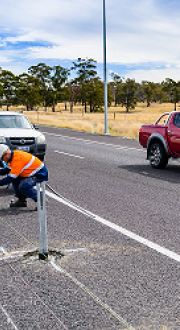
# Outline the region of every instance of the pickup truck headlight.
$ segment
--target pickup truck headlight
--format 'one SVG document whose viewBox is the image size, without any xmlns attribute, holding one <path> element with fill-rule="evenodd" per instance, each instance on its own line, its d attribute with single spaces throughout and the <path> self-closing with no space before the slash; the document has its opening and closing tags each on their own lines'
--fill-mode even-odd
<svg viewBox="0 0 180 330">
<path fill-rule="evenodd" d="M 37 142 L 38 144 L 45 143 L 46 140 L 44 135 L 43 134 L 37 137 Z"/>
<path fill-rule="evenodd" d="M 6 138 L 4 136 L 0 136 L 0 143 L 2 143 L 6 144 Z"/>
</svg>

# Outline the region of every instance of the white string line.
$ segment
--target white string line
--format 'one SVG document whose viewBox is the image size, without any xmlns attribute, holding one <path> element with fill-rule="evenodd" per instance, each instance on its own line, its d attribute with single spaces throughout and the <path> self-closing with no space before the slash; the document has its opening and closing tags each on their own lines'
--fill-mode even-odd
<svg viewBox="0 0 180 330">
<path fill-rule="evenodd" d="M 69 330 L 68 329 L 62 322 L 59 317 L 57 317 L 55 313 L 53 311 L 43 300 L 33 289 L 28 282 L 24 280 L 24 279 L 15 269 L 12 265 L 5 260 L 5 261 L 8 265 L 21 280 L 29 289 L 38 299 L 47 309 L 55 318 L 65 330 Z"/>
<path fill-rule="evenodd" d="M 1 258 L 1 260 L 5 261 L 8 265 L 18 276 L 21 280 L 21 281 L 25 283 L 29 288 L 38 298 L 42 303 L 51 313 L 58 321 L 64 328 L 65 330 L 69 330 L 68 329 L 56 315 L 53 311 L 53 310 L 50 309 L 48 305 L 45 304 L 45 303 L 37 294 L 32 288 L 19 274 L 12 266 L 11 264 L 7 262 L 8 257 L 3 257 L 5 258 Z M 24 236 L 20 235 L 18 231 L 7 223 L 7 221 L 4 221 L 2 217 L 0 217 L 0 221 L 1 220 L 9 226 L 22 237 L 27 241 L 30 243 Z M 6 250 L 2 247 L 0 247 L 0 250 L 1 254 L 5 254 L 6 252 Z M 30 251 L 32 252 L 35 250 L 33 249 Z M 12 257 L 11 255 L 10 258 Z"/>
<path fill-rule="evenodd" d="M 54 268 L 58 271 L 65 274 L 67 276 L 77 285 L 87 293 L 97 302 L 104 308 L 109 312 L 117 319 L 122 323 L 130 330 L 136 330 L 129 325 L 128 325 L 126 321 L 114 311 L 105 303 L 103 303 L 99 297 L 98 297 L 93 293 L 83 284 L 75 278 L 65 270 L 63 268 L 59 267 L 52 261 L 50 263 L 53 267 Z"/>
<path fill-rule="evenodd" d="M 1 259 L 1 260 L 5 261 L 8 265 L 17 275 L 21 280 L 21 281 L 25 283 L 29 288 L 38 298 L 42 303 L 51 313 L 58 321 L 64 328 L 64 329 L 68 330 L 68 329 L 56 315 L 50 308 L 38 295 L 32 288 L 19 274 L 12 266 L 11 264 L 7 262 L 8 257 L 5 257 Z M 2 247 L 0 247 L 0 250 L 1 254 L 5 254 L 6 252 L 6 250 Z M 8 221 L 4 221 L 0 216 L 0 220 L 2 220 L 4 222 L 19 234 L 19 232 L 17 231 L 6 222 Z M 20 235 L 22 237 L 26 240 L 27 240 L 24 236 Z M 35 251 L 33 250 L 35 249 L 31 250 L 31 252 Z M 14 256 L 10 256 L 10 258 L 12 257 Z"/>
</svg>

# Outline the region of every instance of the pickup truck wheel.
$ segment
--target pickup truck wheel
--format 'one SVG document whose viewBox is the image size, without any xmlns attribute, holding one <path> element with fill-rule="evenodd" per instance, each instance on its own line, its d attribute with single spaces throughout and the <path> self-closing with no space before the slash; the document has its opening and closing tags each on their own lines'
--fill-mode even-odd
<svg viewBox="0 0 180 330">
<path fill-rule="evenodd" d="M 168 157 L 165 152 L 164 147 L 159 143 L 155 143 L 151 145 L 149 151 L 149 158 L 151 166 L 156 169 L 160 169 L 165 168 L 168 162 Z"/>
</svg>

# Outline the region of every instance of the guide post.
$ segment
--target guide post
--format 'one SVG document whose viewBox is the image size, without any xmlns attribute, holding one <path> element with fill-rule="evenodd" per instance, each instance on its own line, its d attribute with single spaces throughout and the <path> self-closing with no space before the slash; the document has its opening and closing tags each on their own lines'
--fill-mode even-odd
<svg viewBox="0 0 180 330">
<path fill-rule="evenodd" d="M 46 214 L 45 195 L 45 183 L 43 182 L 41 183 L 37 183 L 37 199 L 38 209 L 39 227 L 39 258 L 40 260 L 44 260 L 48 258 L 48 253 L 47 234 L 47 219 Z"/>
</svg>

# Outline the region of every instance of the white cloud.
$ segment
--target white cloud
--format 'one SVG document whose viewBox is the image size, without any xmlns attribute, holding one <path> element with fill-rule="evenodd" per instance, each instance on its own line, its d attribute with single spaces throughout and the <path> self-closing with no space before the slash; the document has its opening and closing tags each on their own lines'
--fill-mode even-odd
<svg viewBox="0 0 180 330">
<path fill-rule="evenodd" d="M 97 35 L 97 37 L 89 39 L 87 43 L 81 36 L 79 39 L 79 43 L 77 43 L 76 39 L 72 38 L 67 45 L 66 39 L 62 37 L 60 41 L 61 43 L 60 45 L 56 45 L 51 47 L 29 47 L 28 50 L 29 54 L 28 56 L 32 58 L 55 59 L 69 59 L 73 60 L 78 58 L 79 57 L 90 57 L 101 62 L 102 62 L 103 58 L 102 51 L 102 40 Z"/>
<path fill-rule="evenodd" d="M 166 78 L 170 78 L 176 81 L 180 81 L 180 68 L 172 68 L 168 69 L 157 69 L 159 70 L 154 69 L 150 70 L 137 70 L 129 72 L 127 73 L 129 74 L 125 75 L 125 78 L 128 78 L 135 79 L 135 81 L 140 82 L 143 80 L 152 81 L 159 83 L 166 79 Z"/>
<path fill-rule="evenodd" d="M 20 0 L 16 0 L 15 5 L 13 0 L 6 0 L 1 6 L 1 20 L 0 24 L 5 27 L 10 26 L 17 30 L 22 27 L 26 29 L 33 29 L 50 30 L 57 34 L 61 31 L 60 29 L 64 30 L 65 34 L 69 27 L 74 27 L 74 32 L 77 28 L 83 24 L 89 23 L 89 21 L 94 22 L 93 20 L 97 13 L 101 7 L 96 0 L 92 0 L 89 2 L 82 0 L 65 0 L 28 0 L 24 1 Z"/>
<path fill-rule="evenodd" d="M 6 0 L 1 4 L 0 25 L 3 37 L 0 40 L 0 52 L 1 56 L 0 61 L 3 63 L 11 59 L 13 61 L 19 57 L 19 62 L 26 60 L 29 64 L 31 60 L 36 60 L 57 59 L 61 60 L 66 59 L 75 60 L 79 57 L 91 57 L 99 62 L 103 62 L 102 31 L 102 1 L 93 0 L 89 1 L 79 0 L 24 0 Z M 113 63 L 137 65 L 141 63 L 154 63 L 152 70 L 131 71 L 138 76 L 142 75 L 144 80 L 144 74 L 156 76 L 166 74 L 159 70 L 153 70 L 157 63 L 160 67 L 163 65 L 167 67 L 166 73 L 173 65 L 180 66 L 180 51 L 178 43 L 180 32 L 179 18 L 180 10 L 180 6 L 178 0 L 173 1 L 161 0 L 139 0 L 135 2 L 134 0 L 106 0 L 107 44 L 107 61 Z M 20 43 L 24 44 L 24 49 L 17 47 Z M 11 51 L 6 47 L 6 43 L 11 45 Z M 35 44 L 33 45 L 27 47 L 27 42 Z M 171 74 L 176 75 L 174 68 Z M 21 66 L 18 62 L 17 66 Z"/>
<path fill-rule="evenodd" d="M 0 66 L 2 66 L 2 63 L 10 62 L 11 60 L 10 56 L 9 58 L 5 56 L 0 54 Z"/>
</svg>

